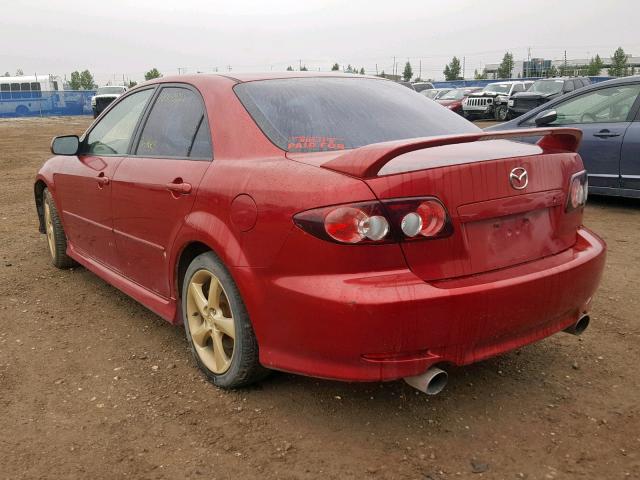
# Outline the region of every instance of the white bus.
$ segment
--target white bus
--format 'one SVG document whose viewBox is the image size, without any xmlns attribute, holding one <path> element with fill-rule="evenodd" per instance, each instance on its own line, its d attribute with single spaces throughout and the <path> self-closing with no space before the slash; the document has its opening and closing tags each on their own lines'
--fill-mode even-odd
<svg viewBox="0 0 640 480">
<path fill-rule="evenodd" d="M 51 75 L 0 77 L 0 115 L 16 115 L 21 116 L 30 114 L 49 113 L 54 110 L 65 107 L 65 97 L 63 91 L 63 83 L 60 77 Z"/>
</svg>

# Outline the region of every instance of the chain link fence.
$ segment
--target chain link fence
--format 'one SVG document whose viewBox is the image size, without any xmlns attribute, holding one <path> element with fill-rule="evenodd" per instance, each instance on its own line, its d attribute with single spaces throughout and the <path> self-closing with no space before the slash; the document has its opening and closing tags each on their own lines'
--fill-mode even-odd
<svg viewBox="0 0 640 480">
<path fill-rule="evenodd" d="M 0 119 L 1 117 L 54 116 L 85 115 L 92 115 L 91 98 L 96 92 L 87 90 L 75 91 L 44 91 L 34 90 L 32 91 L 0 91 Z"/>
</svg>

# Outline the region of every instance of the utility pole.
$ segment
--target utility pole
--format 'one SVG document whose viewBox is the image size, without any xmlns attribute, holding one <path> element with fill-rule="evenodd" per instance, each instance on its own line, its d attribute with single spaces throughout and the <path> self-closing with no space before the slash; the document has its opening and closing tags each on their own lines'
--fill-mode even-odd
<svg viewBox="0 0 640 480">
<path fill-rule="evenodd" d="M 562 74 L 563 76 L 566 75 L 567 67 L 567 58 L 566 49 L 564 52 L 563 70 Z"/>
<path fill-rule="evenodd" d="M 301 71 L 302 65 L 302 61 L 303 60 L 299 59 L 299 71 Z"/>
<path fill-rule="evenodd" d="M 530 75 L 531 54 L 531 49 L 529 46 L 528 49 L 527 65 L 526 74 L 527 79 Z"/>
<path fill-rule="evenodd" d="M 376 62 L 375 66 L 376 72 L 376 77 L 378 74 L 378 66 Z"/>
<path fill-rule="evenodd" d="M 395 78 L 396 72 L 396 58 L 394 55 L 393 60 L 393 64 L 392 73 L 394 76 Z"/>
<path fill-rule="evenodd" d="M 466 56 L 463 56 L 463 61 L 462 76 L 463 81 L 465 78 L 466 60 Z"/>
</svg>

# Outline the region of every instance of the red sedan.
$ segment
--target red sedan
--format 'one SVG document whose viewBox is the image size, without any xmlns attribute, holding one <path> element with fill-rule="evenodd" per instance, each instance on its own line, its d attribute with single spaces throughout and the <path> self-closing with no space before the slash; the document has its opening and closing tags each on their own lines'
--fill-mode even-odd
<svg viewBox="0 0 640 480">
<path fill-rule="evenodd" d="M 446 373 L 437 367 L 468 364 L 534 342 L 562 330 L 578 333 L 588 325 L 587 312 L 603 271 L 606 245 L 582 225 L 588 178 L 577 152 L 581 132 L 571 129 L 485 133 L 462 118 L 394 82 L 379 78 L 295 73 L 290 75 L 201 75 L 159 79 L 132 89 L 107 108 L 82 136 L 56 137 L 51 144 L 54 155 L 39 171 L 34 187 L 37 211 L 53 264 L 61 269 L 79 263 L 174 324 L 182 324 L 198 365 L 215 385 L 235 388 L 257 380 L 273 369 L 342 380 L 377 381 L 403 378 L 429 393 L 437 393 L 446 383 Z M 508 139 L 530 135 L 542 136 L 536 145 Z"/>
<path fill-rule="evenodd" d="M 439 104 L 445 106 L 450 110 L 460 115 L 463 115 L 462 105 L 462 101 L 470 95 L 471 93 L 482 90 L 482 87 L 470 87 L 468 88 L 459 88 L 451 90 L 436 100 Z"/>
</svg>

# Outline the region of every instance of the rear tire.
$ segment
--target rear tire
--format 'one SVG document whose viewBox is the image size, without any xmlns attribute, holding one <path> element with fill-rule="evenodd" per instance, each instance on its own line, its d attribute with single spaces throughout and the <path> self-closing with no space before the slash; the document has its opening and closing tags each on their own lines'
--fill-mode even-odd
<svg viewBox="0 0 640 480">
<path fill-rule="evenodd" d="M 29 110 L 26 106 L 22 105 L 21 105 L 16 108 L 16 115 L 20 116 L 24 116 L 28 115 L 29 111 Z"/>
<path fill-rule="evenodd" d="M 66 254 L 67 246 L 67 239 L 54 201 L 48 189 L 45 189 L 43 193 L 43 216 L 45 231 L 47 238 L 48 248 L 52 264 L 57 268 L 64 269 L 73 267 L 77 264 L 73 259 Z"/>
<path fill-rule="evenodd" d="M 269 371 L 260 365 L 258 345 L 247 311 L 236 284 L 222 263 L 213 252 L 205 252 L 194 259 L 185 272 L 182 290 L 182 315 L 186 336 L 196 363 L 208 380 L 219 387 L 229 389 L 243 387 L 267 377 Z"/>
</svg>

